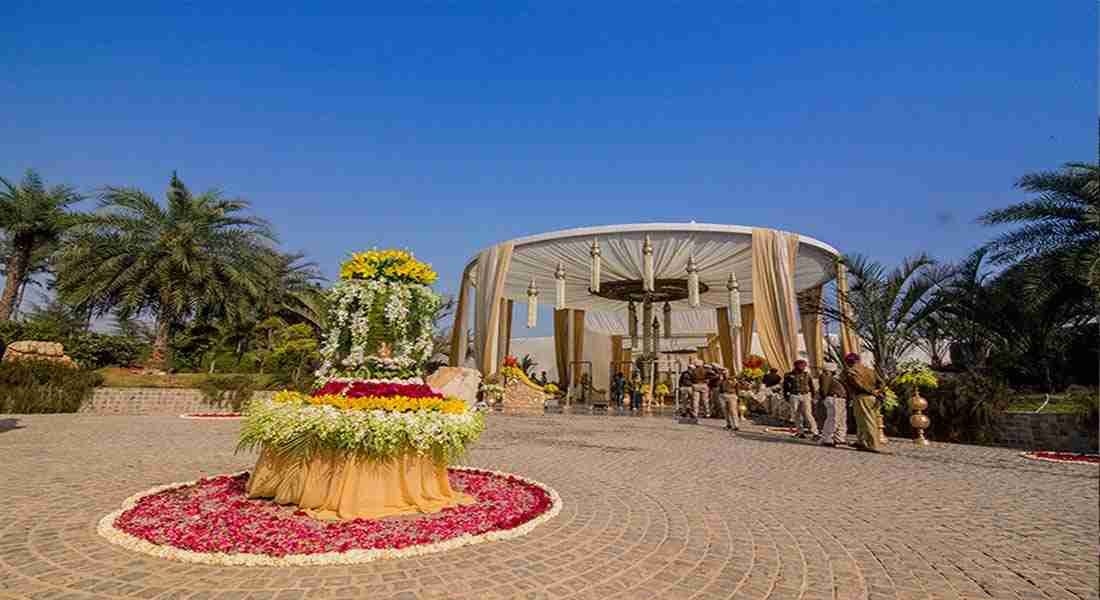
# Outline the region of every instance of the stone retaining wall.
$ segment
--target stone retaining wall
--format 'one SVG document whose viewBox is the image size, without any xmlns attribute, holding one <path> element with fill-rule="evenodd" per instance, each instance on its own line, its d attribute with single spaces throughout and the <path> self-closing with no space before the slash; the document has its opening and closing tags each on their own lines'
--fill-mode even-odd
<svg viewBox="0 0 1100 600">
<path fill-rule="evenodd" d="M 92 398 L 82 406 L 79 412 L 101 415 L 178 415 L 187 413 L 228 411 L 229 407 L 219 407 L 209 404 L 201 392 L 193 389 L 149 388 L 115 388 L 103 387 L 94 390 Z M 262 397 L 269 397 L 275 393 L 267 390 L 253 393 L 253 398 Z"/>
<path fill-rule="evenodd" d="M 1041 450 L 1071 452 L 1089 452 L 1094 453 L 1098 451 L 1097 423 L 1085 424 L 1078 415 L 1067 414 L 1003 413 L 994 419 L 994 444 L 1029 450 Z"/>
</svg>

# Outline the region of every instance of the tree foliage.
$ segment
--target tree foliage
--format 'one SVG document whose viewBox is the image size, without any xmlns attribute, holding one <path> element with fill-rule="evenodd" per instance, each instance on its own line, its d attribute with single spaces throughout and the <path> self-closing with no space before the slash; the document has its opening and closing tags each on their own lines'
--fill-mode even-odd
<svg viewBox="0 0 1100 600">
<path fill-rule="evenodd" d="M 226 198 L 217 190 L 195 195 L 173 174 L 164 206 L 136 188 L 107 187 L 100 194 L 100 208 L 85 222 L 75 228 L 58 258 L 58 290 L 62 300 L 101 315 L 113 310 L 122 318 L 145 314 L 154 316 L 157 330 L 152 362 L 162 365 L 171 335 L 191 318 L 237 320 L 251 313 L 267 292 L 264 276 L 270 273 L 271 242 L 275 239 L 266 221 L 246 213 L 250 205 L 244 200 Z"/>
<path fill-rule="evenodd" d="M 28 170 L 18 185 L 0 176 L 0 228 L 4 233 L 4 288 L 0 295 L 0 322 L 11 319 L 23 290 L 36 266 L 36 252 L 39 268 L 46 257 L 41 251 L 56 244 L 66 232 L 81 221 L 81 215 L 70 210 L 71 206 L 82 199 L 75 189 L 66 185 L 57 185 L 47 188 L 40 176 L 34 170 Z"/>
</svg>

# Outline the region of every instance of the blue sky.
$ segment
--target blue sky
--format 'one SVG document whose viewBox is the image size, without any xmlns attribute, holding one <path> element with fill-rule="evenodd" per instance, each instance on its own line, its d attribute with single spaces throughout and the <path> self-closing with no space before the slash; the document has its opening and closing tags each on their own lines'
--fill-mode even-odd
<svg viewBox="0 0 1100 600">
<path fill-rule="evenodd" d="M 306 251 L 332 276 L 347 251 L 372 246 L 408 246 L 442 273 L 441 290 L 452 291 L 464 259 L 497 240 L 566 227 L 611 223 L 688 220 L 779 227 L 817 237 L 844 251 L 870 254 L 889 264 L 921 250 L 954 260 L 993 233 L 973 223 L 979 213 L 1020 199 L 1012 181 L 1025 172 L 1097 157 L 1097 5 L 1093 2 L 850 2 L 839 3 L 757 2 L 687 3 L 399 3 L 407 12 L 381 12 L 357 3 L 325 15 L 266 3 L 109 3 L 4 3 L 0 10 L 1 175 L 11 178 L 32 166 L 51 182 L 67 182 L 89 191 L 103 185 L 133 185 L 161 197 L 173 168 L 194 190 L 215 187 L 253 201 L 256 211 L 274 221 L 285 248 Z"/>
</svg>

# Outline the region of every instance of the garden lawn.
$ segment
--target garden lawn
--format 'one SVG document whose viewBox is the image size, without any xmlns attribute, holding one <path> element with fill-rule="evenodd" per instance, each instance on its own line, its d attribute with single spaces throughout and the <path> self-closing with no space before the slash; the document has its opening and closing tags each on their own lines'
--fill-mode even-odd
<svg viewBox="0 0 1100 600">
<path fill-rule="evenodd" d="M 210 375 L 206 373 L 173 373 L 161 375 L 145 374 L 126 368 L 109 367 L 96 371 L 104 377 L 103 387 L 112 387 L 129 388 L 140 387 L 163 388 L 199 388 Z M 261 374 L 243 374 L 243 376 L 252 377 L 256 384 L 256 389 L 264 389 L 270 382 L 270 376 Z M 216 377 L 237 376 L 229 373 L 214 373 Z"/>
</svg>

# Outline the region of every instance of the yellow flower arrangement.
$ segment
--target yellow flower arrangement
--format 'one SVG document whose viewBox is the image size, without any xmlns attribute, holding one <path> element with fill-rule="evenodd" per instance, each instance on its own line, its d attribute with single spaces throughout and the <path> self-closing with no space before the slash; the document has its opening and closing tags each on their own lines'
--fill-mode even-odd
<svg viewBox="0 0 1100 600">
<path fill-rule="evenodd" d="M 393 396 L 377 397 L 373 396 L 353 398 L 340 395 L 311 396 L 294 391 L 282 391 L 275 394 L 274 398 L 275 402 L 289 402 L 320 406 L 325 405 L 347 410 L 359 410 L 363 411 L 380 410 L 391 412 L 437 411 L 447 414 L 462 414 L 466 412 L 466 406 L 462 400 L 454 398 L 416 398 L 401 396 Z"/>
<path fill-rule="evenodd" d="M 340 277 L 345 280 L 382 278 L 390 280 L 410 282 L 430 285 L 436 280 L 437 275 L 428 264 L 416 260 L 412 254 L 405 250 L 373 250 L 352 254 L 350 259 L 344 262 L 340 270 Z"/>
</svg>

